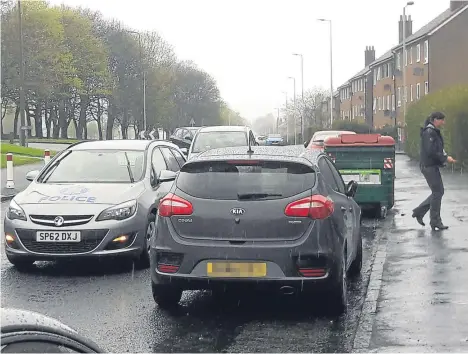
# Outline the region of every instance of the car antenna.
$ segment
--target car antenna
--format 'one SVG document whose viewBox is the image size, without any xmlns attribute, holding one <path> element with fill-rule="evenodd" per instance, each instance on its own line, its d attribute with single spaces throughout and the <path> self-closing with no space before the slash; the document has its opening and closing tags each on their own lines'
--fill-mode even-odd
<svg viewBox="0 0 468 354">
<path fill-rule="evenodd" d="M 247 153 L 250 154 L 254 153 L 254 152 L 251 147 L 251 143 L 250 134 L 248 136 L 248 149 Z"/>
</svg>

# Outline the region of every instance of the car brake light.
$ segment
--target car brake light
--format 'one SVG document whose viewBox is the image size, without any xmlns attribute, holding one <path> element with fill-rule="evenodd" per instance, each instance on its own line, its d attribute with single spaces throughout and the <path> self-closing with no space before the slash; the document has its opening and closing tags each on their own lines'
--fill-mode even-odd
<svg viewBox="0 0 468 354">
<path fill-rule="evenodd" d="M 302 276 L 307 277 L 322 277 L 326 275 L 326 269 L 320 268 L 299 268 L 299 272 Z"/>
<path fill-rule="evenodd" d="M 333 201 L 329 198 L 321 195 L 314 195 L 293 202 L 287 205 L 285 209 L 285 215 L 292 217 L 309 217 L 313 219 L 325 219 L 331 215 L 334 211 L 334 205 Z"/>
<path fill-rule="evenodd" d="M 172 193 L 169 193 L 162 199 L 159 205 L 158 210 L 159 215 L 165 217 L 169 217 L 175 215 L 191 215 L 193 212 L 193 208 L 192 204 L 188 201 Z"/>
</svg>

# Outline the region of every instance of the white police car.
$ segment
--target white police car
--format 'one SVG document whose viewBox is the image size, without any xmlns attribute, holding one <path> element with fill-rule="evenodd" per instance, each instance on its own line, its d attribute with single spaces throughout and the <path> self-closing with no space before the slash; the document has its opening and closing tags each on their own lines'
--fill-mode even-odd
<svg viewBox="0 0 468 354">
<path fill-rule="evenodd" d="M 149 239 L 152 234 L 159 200 L 167 194 L 180 168 L 185 162 L 185 158 L 177 146 L 167 141 L 124 140 L 83 142 L 71 146 L 56 156 L 40 171 L 31 171 L 26 178 L 32 182 L 27 189 L 20 193 L 11 201 L 4 220 L 4 236 L 6 256 L 10 262 L 19 268 L 29 267 L 36 260 L 54 260 L 62 258 L 79 257 L 127 256 L 136 259 L 141 266 L 145 267 L 149 265 Z"/>
</svg>

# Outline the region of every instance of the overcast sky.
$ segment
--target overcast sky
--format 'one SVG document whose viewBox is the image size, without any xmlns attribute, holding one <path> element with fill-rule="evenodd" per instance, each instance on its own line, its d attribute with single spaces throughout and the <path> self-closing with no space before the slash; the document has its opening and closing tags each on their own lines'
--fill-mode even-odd
<svg viewBox="0 0 468 354">
<path fill-rule="evenodd" d="M 334 89 L 364 67 L 364 50 L 367 45 L 374 45 L 378 57 L 398 42 L 398 21 L 406 0 L 130 0 L 50 0 L 51 5 L 63 3 L 74 6 L 82 6 L 101 11 L 105 17 L 118 19 L 135 30 L 156 30 L 174 47 L 179 59 L 192 60 L 216 79 L 223 98 L 246 118 L 251 119 L 271 112 L 285 101 L 284 90 L 292 97 L 293 93 L 293 83 L 287 76 L 295 76 L 297 95 L 301 90 L 300 59 L 291 55 L 295 52 L 304 54 L 304 86 L 306 90 L 315 86 L 330 88 L 329 44 L 329 28 L 327 23 L 315 21 L 319 17 L 333 20 L 333 71 Z M 449 7 L 449 0 L 415 0 L 415 4 L 407 9 L 413 20 L 413 32 Z"/>
</svg>

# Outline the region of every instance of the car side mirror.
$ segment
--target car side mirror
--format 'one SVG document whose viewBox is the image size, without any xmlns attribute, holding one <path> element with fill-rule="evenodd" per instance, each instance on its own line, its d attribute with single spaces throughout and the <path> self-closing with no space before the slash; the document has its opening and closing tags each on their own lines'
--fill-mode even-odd
<svg viewBox="0 0 468 354">
<path fill-rule="evenodd" d="M 92 341 L 79 334 L 73 329 L 55 319 L 43 315 L 35 312 L 9 308 L 2 308 L 1 325 L 1 333 L 2 353 L 32 353 L 36 352 L 49 353 L 75 352 L 76 353 L 104 353 L 105 351 Z"/>
<path fill-rule="evenodd" d="M 40 172 L 39 170 L 35 170 L 28 172 L 26 175 L 26 180 L 31 181 L 33 181 L 37 176 Z"/>
<path fill-rule="evenodd" d="M 167 170 L 161 170 L 160 175 L 159 173 L 158 181 L 159 183 L 164 182 L 168 182 L 173 181 L 176 179 L 177 175 L 177 173 L 173 171 Z"/>
<path fill-rule="evenodd" d="M 355 197 L 358 186 L 358 184 L 357 182 L 352 180 L 347 184 L 346 191 L 346 196 L 353 198 Z"/>
<path fill-rule="evenodd" d="M 188 153 L 188 149 L 186 148 L 180 148 L 180 150 L 186 157 Z"/>
</svg>

